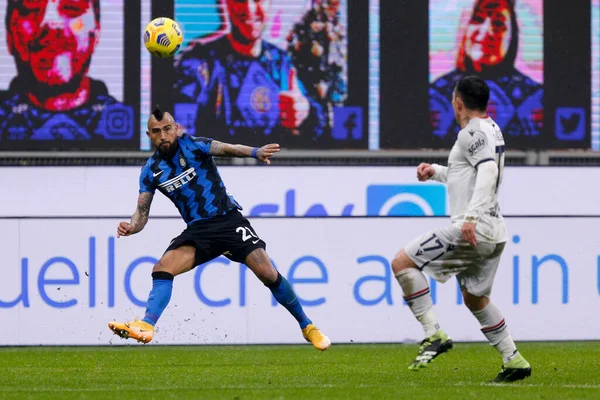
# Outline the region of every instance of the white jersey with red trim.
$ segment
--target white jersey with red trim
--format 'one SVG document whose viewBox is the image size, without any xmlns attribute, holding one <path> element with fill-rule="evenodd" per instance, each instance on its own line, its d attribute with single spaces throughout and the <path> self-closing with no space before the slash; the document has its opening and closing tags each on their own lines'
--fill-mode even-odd
<svg viewBox="0 0 600 400">
<path fill-rule="evenodd" d="M 495 121 L 488 117 L 484 118 L 471 118 L 467 125 L 459 133 L 456 141 L 449 155 L 447 174 L 447 183 L 452 224 L 460 228 L 464 221 L 476 185 L 477 169 L 482 163 L 493 162 L 497 164 L 498 172 L 496 180 L 492 186 L 493 194 L 489 195 L 490 200 L 477 222 L 476 232 L 480 241 L 491 243 L 499 243 L 507 241 L 506 228 L 498 202 L 498 194 L 502 182 L 505 156 L 505 144 L 502 133 Z"/>
</svg>

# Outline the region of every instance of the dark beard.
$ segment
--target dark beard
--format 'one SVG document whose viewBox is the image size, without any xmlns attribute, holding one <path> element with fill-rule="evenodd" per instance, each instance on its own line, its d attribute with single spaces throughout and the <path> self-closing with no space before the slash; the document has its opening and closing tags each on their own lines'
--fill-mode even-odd
<svg viewBox="0 0 600 400">
<path fill-rule="evenodd" d="M 165 159 L 169 159 L 173 157 L 179 147 L 178 142 L 176 139 L 175 142 L 170 145 L 168 150 L 162 150 L 160 146 L 157 147 L 157 150 L 160 156 Z"/>
<path fill-rule="evenodd" d="M 66 93 L 75 93 L 81 86 L 84 75 L 74 75 L 71 80 L 61 85 L 54 85 L 52 86 L 38 81 L 33 72 L 28 64 L 20 62 L 17 62 L 18 79 L 19 83 L 16 89 L 20 91 L 32 93 L 43 103 L 48 99 L 59 96 Z M 87 70 L 87 65 L 84 69 Z"/>
</svg>

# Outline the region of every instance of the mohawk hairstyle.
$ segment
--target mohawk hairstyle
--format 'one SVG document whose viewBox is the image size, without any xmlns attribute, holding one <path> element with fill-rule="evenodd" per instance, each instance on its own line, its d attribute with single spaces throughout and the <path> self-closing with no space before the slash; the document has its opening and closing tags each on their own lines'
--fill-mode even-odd
<svg viewBox="0 0 600 400">
<path fill-rule="evenodd" d="M 159 105 L 157 104 L 155 108 L 152 112 L 152 115 L 159 121 L 161 121 L 164 115 L 164 112 L 161 110 Z"/>
</svg>

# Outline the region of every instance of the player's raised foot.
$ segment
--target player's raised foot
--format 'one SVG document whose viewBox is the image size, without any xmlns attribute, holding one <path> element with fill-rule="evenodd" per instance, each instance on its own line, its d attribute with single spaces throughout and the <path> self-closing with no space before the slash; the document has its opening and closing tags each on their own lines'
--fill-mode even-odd
<svg viewBox="0 0 600 400">
<path fill-rule="evenodd" d="M 417 356 L 409 366 L 408 368 L 415 371 L 426 367 L 438 356 L 448 351 L 453 347 L 453 343 L 450 338 L 443 330 L 439 329 L 435 334 L 423 340 L 419 348 L 419 352 Z"/>
<path fill-rule="evenodd" d="M 154 327 L 149 323 L 136 319 L 135 321 L 127 322 L 121 322 L 113 321 L 109 322 L 108 326 L 114 333 L 122 338 L 128 339 L 130 338 L 136 340 L 141 343 L 148 343 L 153 339 Z"/>
<path fill-rule="evenodd" d="M 512 382 L 524 379 L 531 376 L 531 367 L 524 357 L 519 353 L 511 360 L 503 365 L 500 372 L 495 379 L 490 382 L 494 383 L 503 383 Z"/>
<path fill-rule="evenodd" d="M 315 348 L 319 350 L 324 351 L 330 347 L 331 343 L 330 339 L 326 336 L 313 324 L 309 324 L 306 328 L 302 329 L 303 336 L 308 342 L 312 343 Z"/>
</svg>

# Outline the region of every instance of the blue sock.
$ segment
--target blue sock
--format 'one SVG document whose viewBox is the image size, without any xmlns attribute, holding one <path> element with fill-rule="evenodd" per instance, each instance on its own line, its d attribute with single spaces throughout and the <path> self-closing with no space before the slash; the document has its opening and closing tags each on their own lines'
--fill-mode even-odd
<svg viewBox="0 0 600 400">
<path fill-rule="evenodd" d="M 171 296 L 174 276 L 167 272 L 159 271 L 152 273 L 153 285 L 148 298 L 145 316 L 142 320 L 154 326 L 169 303 Z"/>
<path fill-rule="evenodd" d="M 267 286 L 271 291 L 276 300 L 290 312 L 296 319 L 299 323 L 302 330 L 303 329 L 312 322 L 305 314 L 292 288 L 287 280 L 278 273 L 277 280 L 272 284 Z"/>
</svg>

